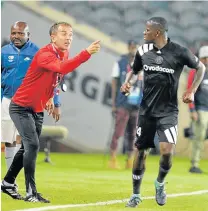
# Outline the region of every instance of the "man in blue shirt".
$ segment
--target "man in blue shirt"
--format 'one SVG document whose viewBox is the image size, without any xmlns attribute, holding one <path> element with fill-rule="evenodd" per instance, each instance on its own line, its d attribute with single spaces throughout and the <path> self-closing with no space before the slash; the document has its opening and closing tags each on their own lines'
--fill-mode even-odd
<svg viewBox="0 0 208 211">
<path fill-rule="evenodd" d="M 118 61 L 114 63 L 112 74 L 112 111 L 115 115 L 115 125 L 110 147 L 110 153 L 109 168 L 117 169 L 120 168 L 119 164 L 116 158 L 119 138 L 125 134 L 125 137 L 128 144 L 127 149 L 128 156 L 126 164 L 126 168 L 132 168 L 133 160 L 134 139 L 136 135 L 136 128 L 139 108 L 142 97 L 143 76 L 141 75 L 135 78 L 134 84 L 132 87 L 131 94 L 128 96 L 123 95 L 120 91 L 120 86 L 124 83 L 126 75 L 131 69 L 131 63 L 133 62 L 135 54 L 137 50 L 137 42 L 133 40 L 128 40 L 128 54 L 122 55 L 121 56 Z"/>
<path fill-rule="evenodd" d="M 9 112 L 9 106 L 12 98 L 17 90 L 21 84 L 24 78 L 30 64 L 34 56 L 39 49 L 36 45 L 29 40 L 30 34 L 28 24 L 25 22 L 17 22 L 11 27 L 11 31 L 10 38 L 11 42 L 1 48 L 1 70 L 2 74 L 1 81 L 2 100 L 1 113 L 2 116 L 1 121 L 1 128 L 2 134 L 1 141 L 5 143 L 5 157 L 8 170 L 13 160 L 14 156 L 21 146 L 21 139 L 10 117 Z M 54 102 L 55 108 L 53 113 L 53 117 L 58 121 L 60 117 L 60 106 L 58 94 L 58 90 L 54 90 L 55 93 L 54 98 Z"/>
</svg>

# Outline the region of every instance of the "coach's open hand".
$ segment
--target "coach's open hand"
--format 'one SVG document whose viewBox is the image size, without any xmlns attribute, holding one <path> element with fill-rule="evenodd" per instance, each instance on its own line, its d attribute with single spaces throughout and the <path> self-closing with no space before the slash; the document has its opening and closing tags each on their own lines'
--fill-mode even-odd
<svg viewBox="0 0 208 211">
<path fill-rule="evenodd" d="M 94 42 L 86 49 L 89 53 L 89 54 L 93 55 L 92 54 L 99 52 L 100 48 L 100 40 L 98 40 Z"/>
<path fill-rule="evenodd" d="M 131 84 L 129 83 L 125 83 L 121 86 L 120 90 L 122 93 L 126 93 L 127 96 L 130 92 Z"/>
<path fill-rule="evenodd" d="M 52 114 L 54 109 L 54 105 L 53 98 L 50 98 L 46 104 L 46 108 L 45 108 L 48 113 L 48 115 L 51 115 Z"/>
<path fill-rule="evenodd" d="M 194 93 L 191 91 L 186 91 L 183 95 L 183 102 L 188 104 L 189 103 L 195 102 L 194 101 Z"/>
</svg>

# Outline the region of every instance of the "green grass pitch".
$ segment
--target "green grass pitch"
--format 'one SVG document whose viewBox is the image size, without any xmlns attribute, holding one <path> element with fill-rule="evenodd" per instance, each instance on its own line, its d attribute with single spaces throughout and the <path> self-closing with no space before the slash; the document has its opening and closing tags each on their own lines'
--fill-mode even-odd
<svg viewBox="0 0 208 211">
<path fill-rule="evenodd" d="M 37 208 L 46 206 L 50 206 L 72 204 L 84 204 L 109 201 L 114 200 L 119 200 L 129 198 L 132 192 L 131 170 L 125 170 L 124 168 L 120 170 L 111 170 L 107 168 L 107 159 L 103 155 L 81 154 L 59 154 L 53 153 L 51 156 L 54 166 L 43 162 L 44 155 L 39 153 L 36 172 L 36 181 L 38 189 L 44 196 L 51 200 L 51 204 L 31 203 L 14 200 L 1 192 L 2 211 L 22 210 L 32 208 Z M 208 160 L 201 161 L 201 168 L 206 172 L 201 175 L 193 175 L 188 172 L 190 165 L 188 158 L 179 158 L 175 157 L 173 161 L 173 167 L 166 180 L 166 189 L 168 194 L 192 192 L 202 190 L 208 190 Z M 208 193 L 197 195 L 181 196 L 172 198 L 168 198 L 166 205 L 162 207 L 158 206 L 154 199 L 145 199 L 136 210 L 147 211 L 208 211 Z M 143 180 L 142 189 L 142 197 L 154 196 L 154 181 L 157 176 L 158 169 L 159 157 L 155 156 L 149 156 L 147 160 L 147 169 Z M 76 211 L 125 211 L 132 208 L 125 208 L 125 202 L 101 206 L 97 205 L 79 207 L 61 208 L 54 209 L 54 210 L 67 211 L 71 210 Z M 18 178 L 17 182 L 21 193 L 25 194 L 24 176 L 22 171 Z M 2 179 L 6 171 L 4 156 L 2 152 L 1 161 L 1 171 Z M 125 156 L 119 156 L 120 163 L 125 167 Z"/>
</svg>

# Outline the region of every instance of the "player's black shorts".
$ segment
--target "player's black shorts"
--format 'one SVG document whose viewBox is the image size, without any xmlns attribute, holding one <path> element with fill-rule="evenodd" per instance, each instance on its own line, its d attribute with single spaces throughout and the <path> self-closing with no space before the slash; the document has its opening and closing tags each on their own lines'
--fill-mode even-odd
<svg viewBox="0 0 208 211">
<path fill-rule="evenodd" d="M 154 137 L 157 131 L 159 138 L 160 143 L 161 142 L 167 142 L 172 144 L 176 144 L 177 140 L 178 131 L 177 127 L 178 121 L 178 116 L 177 114 L 173 114 L 168 116 L 162 117 L 151 117 L 143 115 L 140 115 L 138 121 L 138 126 L 136 136 L 135 146 L 139 149 L 142 149 L 155 148 L 154 141 Z"/>
</svg>

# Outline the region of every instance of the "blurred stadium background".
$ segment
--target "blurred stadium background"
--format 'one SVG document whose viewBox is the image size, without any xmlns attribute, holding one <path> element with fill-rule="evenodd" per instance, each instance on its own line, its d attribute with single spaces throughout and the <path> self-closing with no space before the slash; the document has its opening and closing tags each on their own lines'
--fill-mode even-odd
<svg viewBox="0 0 208 211">
<path fill-rule="evenodd" d="M 62 117 L 60 122 L 56 126 L 64 126 L 68 132 L 67 136 L 61 139 L 56 137 L 51 147 L 51 151 L 76 152 L 102 152 L 106 151 L 112 131 L 111 103 L 110 94 L 111 72 L 113 64 L 121 54 L 125 53 L 127 49 L 126 44 L 127 40 L 134 39 L 141 43 L 143 42 L 143 33 L 145 20 L 153 16 L 163 16 L 169 21 L 169 35 L 171 39 L 189 48 L 196 54 L 200 46 L 208 43 L 208 16 L 207 14 L 208 2 L 168 2 L 164 1 L 156 2 L 127 2 L 123 1 L 119 2 L 115 1 L 58 1 L 20 1 L 13 2 L 7 1 L 3 1 L 2 6 L 2 25 L 1 40 L 3 45 L 8 42 L 11 24 L 18 20 L 26 21 L 29 24 L 31 33 L 31 40 L 41 47 L 49 42 L 48 30 L 52 23 L 58 21 L 67 21 L 71 23 L 74 29 L 74 38 L 70 54 L 73 56 L 88 45 L 92 40 L 101 39 L 103 48 L 100 53 L 85 65 L 81 67 L 74 73 L 67 75 L 66 80 L 69 90 L 65 93 L 61 93 L 62 105 Z M 187 81 L 186 70 L 181 77 L 179 93 L 179 104 L 180 108 L 179 123 L 179 141 L 177 147 L 176 154 L 181 155 L 189 155 L 189 141 L 183 137 L 183 129 L 189 126 L 190 121 L 188 111 L 188 107 L 181 102 L 181 95 L 185 88 Z M 45 124 L 55 126 L 50 118 L 46 118 Z M 206 147 L 203 156 L 208 158 L 208 152 Z M 120 142 L 120 150 L 122 147 L 122 142 Z"/>
<path fill-rule="evenodd" d="M 43 162 L 44 154 L 39 153 L 36 178 L 38 186 L 43 193 L 52 200 L 52 205 L 63 204 L 78 204 L 127 198 L 131 192 L 131 171 L 117 171 L 109 170 L 105 165 L 106 157 L 102 155 L 108 150 L 113 128 L 111 110 L 111 76 L 112 66 L 119 56 L 127 51 L 126 41 L 133 38 L 142 44 L 144 25 L 144 21 L 153 16 L 163 16 L 169 21 L 169 38 L 187 47 L 197 54 L 199 47 L 208 43 L 208 2 L 178 2 L 155 1 L 149 2 L 85 1 L 81 2 L 75 1 L 2 1 L 1 18 L 1 41 L 3 45 L 9 42 L 10 26 L 16 21 L 26 21 L 29 25 L 31 33 L 31 40 L 40 47 L 50 42 L 48 30 L 52 23 L 59 21 L 66 21 L 72 24 L 74 31 L 74 38 L 70 53 L 73 56 L 92 42 L 98 39 L 102 40 L 102 50 L 87 63 L 79 68 L 74 73 L 67 75 L 66 82 L 69 90 L 65 93 L 61 93 L 62 115 L 60 122 L 55 125 L 50 117 L 46 117 L 44 125 L 46 130 L 48 126 L 53 126 L 49 134 L 43 132 L 41 139 L 47 141 L 51 141 L 51 151 L 53 152 L 52 161 L 56 165 L 49 165 Z M 200 175 L 200 180 L 197 176 L 188 174 L 190 147 L 190 140 L 184 138 L 184 129 L 190 126 L 188 106 L 182 103 L 181 97 L 187 83 L 187 70 L 181 75 L 179 93 L 179 105 L 180 109 L 179 120 L 179 139 L 175 155 L 187 158 L 175 158 L 173 169 L 168 179 L 171 183 L 168 187 L 168 193 L 190 192 L 208 188 L 207 181 L 207 174 Z M 191 211 L 195 210 L 208 211 L 208 195 L 181 197 L 170 199 L 165 209 L 167 211 L 179 210 L 184 211 Z M 158 158 L 150 157 L 148 161 L 147 174 L 144 181 L 144 196 L 154 196 L 153 183 L 158 167 Z M 2 194 L 2 211 L 6 211 L 41 206 L 28 204 L 20 201 L 17 202 Z M 145 210 L 152 211 L 162 210 L 151 200 L 146 200 L 142 206 Z M 20 187 L 20 192 L 24 193 L 24 176 L 22 172 L 17 182 Z M 107 210 L 124 210 L 124 205 L 109 205 Z M 106 207 L 74 208 L 74 210 L 106 210 Z M 4 157 L 2 153 L 2 177 L 6 171 Z M 207 160 L 202 160 L 201 165 L 203 169 L 207 170 Z M 208 145 L 203 152 L 203 158 L 208 158 Z M 67 132 L 60 133 L 55 131 L 60 127 L 65 128 Z M 46 142 L 41 141 L 41 151 L 43 151 Z M 119 161 L 124 164 L 125 157 L 121 155 Z M 124 142 L 120 141 L 120 153 Z M 72 154 L 72 152 L 79 152 L 88 154 Z M 60 152 L 68 152 L 69 154 L 60 154 Z M 57 210 L 72 210 L 66 208 Z"/>
</svg>

